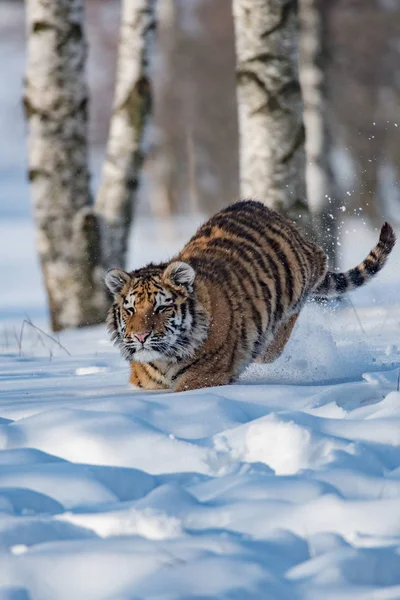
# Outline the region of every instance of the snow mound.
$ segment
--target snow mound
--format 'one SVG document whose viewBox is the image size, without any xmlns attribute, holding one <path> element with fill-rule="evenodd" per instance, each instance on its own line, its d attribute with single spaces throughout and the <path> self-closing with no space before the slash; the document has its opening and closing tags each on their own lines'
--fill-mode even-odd
<svg viewBox="0 0 400 600">
<path fill-rule="evenodd" d="M 400 394 L 397 389 L 399 366 L 397 331 L 392 322 L 361 334 L 346 308 L 333 315 L 309 306 L 277 365 L 253 365 L 236 385 L 180 393 L 146 393 L 132 390 L 127 383 L 127 366 L 109 344 L 102 328 L 64 333 L 60 339 L 72 356 L 59 349 L 50 357 L 33 345 L 21 356 L 17 348 L 8 348 L 0 358 L 0 600 L 182 600 L 210 598 L 225 600 L 400 599 Z M 358 312 L 363 322 L 380 322 L 381 316 L 363 309 Z"/>
</svg>

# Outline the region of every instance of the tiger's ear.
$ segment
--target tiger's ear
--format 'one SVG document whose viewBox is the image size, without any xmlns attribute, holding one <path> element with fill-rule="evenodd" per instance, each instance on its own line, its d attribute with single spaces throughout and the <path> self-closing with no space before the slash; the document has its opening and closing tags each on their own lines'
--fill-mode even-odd
<svg viewBox="0 0 400 600">
<path fill-rule="evenodd" d="M 121 269 L 114 268 L 108 271 L 105 276 L 105 283 L 111 293 L 115 294 L 120 292 L 126 283 L 128 283 L 131 279 L 130 275 Z"/>
<path fill-rule="evenodd" d="M 195 277 L 195 272 L 193 268 L 188 264 L 180 261 L 176 261 L 171 263 L 164 272 L 164 279 L 173 285 L 178 287 L 183 286 L 187 291 L 192 291 L 192 287 Z"/>
</svg>

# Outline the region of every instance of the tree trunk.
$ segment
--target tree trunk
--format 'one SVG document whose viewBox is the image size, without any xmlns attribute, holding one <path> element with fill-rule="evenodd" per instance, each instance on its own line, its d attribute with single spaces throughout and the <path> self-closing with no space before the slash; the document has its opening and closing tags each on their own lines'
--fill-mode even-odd
<svg viewBox="0 0 400 600">
<path fill-rule="evenodd" d="M 304 117 L 306 132 L 307 168 L 306 172 L 307 184 L 307 195 L 314 227 L 319 242 L 328 255 L 330 268 L 336 267 L 337 259 L 337 227 L 339 195 L 331 165 L 332 141 L 329 119 L 327 85 L 327 66 L 329 55 L 327 43 L 326 8 L 324 4 L 327 0 L 300 0 L 299 5 L 300 29 L 301 33 L 300 40 L 300 74 L 304 104 Z"/>
<path fill-rule="evenodd" d="M 155 26 L 155 0 L 123 0 L 121 28 L 114 103 L 106 157 L 102 175 L 102 180 L 95 206 L 101 226 L 103 255 L 102 260 L 105 269 L 124 266 L 129 229 L 143 154 L 144 127 L 151 108 L 151 89 L 148 71 L 149 47 Z"/>
<path fill-rule="evenodd" d="M 240 184 L 242 198 L 257 198 L 271 208 L 283 213 L 302 224 L 305 229 L 309 229 L 309 216 L 306 200 L 304 130 L 302 112 L 302 103 L 298 69 L 298 20 L 296 0 L 233 0 L 233 10 L 236 36 L 237 80 L 240 144 Z"/>
<path fill-rule="evenodd" d="M 29 172 L 38 238 L 38 244 L 45 284 L 48 293 L 53 330 L 59 330 L 65 327 L 89 325 L 103 321 L 106 308 L 106 298 L 101 278 L 99 235 L 95 216 L 91 213 L 87 149 L 87 92 L 84 75 L 86 54 L 86 44 L 83 25 L 84 21 L 83 0 L 27 0 L 28 58 L 24 101 L 29 128 L 28 152 Z"/>
</svg>

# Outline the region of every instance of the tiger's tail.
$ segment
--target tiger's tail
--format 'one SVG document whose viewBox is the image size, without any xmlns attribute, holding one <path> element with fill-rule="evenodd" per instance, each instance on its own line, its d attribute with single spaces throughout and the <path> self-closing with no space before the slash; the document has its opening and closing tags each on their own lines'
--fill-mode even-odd
<svg viewBox="0 0 400 600">
<path fill-rule="evenodd" d="M 362 286 L 372 279 L 383 267 L 396 242 L 396 236 L 390 224 L 386 222 L 381 229 L 379 240 L 377 244 L 371 251 L 362 263 L 347 272 L 339 273 L 328 271 L 323 279 L 311 293 L 311 298 L 332 298 L 337 297 L 349 291 L 353 290 Z"/>
</svg>

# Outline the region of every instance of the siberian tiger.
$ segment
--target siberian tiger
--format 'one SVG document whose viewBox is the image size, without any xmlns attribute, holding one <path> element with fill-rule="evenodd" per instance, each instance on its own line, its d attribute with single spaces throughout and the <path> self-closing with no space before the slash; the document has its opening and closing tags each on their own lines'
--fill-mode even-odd
<svg viewBox="0 0 400 600">
<path fill-rule="evenodd" d="M 149 265 L 130 273 L 113 268 L 106 274 L 106 284 L 115 298 L 106 320 L 111 337 L 131 366 L 130 382 L 141 389 L 171 389 L 177 391 L 228 384 L 236 380 L 251 361 L 272 362 L 280 355 L 289 337 L 299 313 L 307 299 L 314 297 L 333 297 L 363 285 L 381 270 L 396 241 L 392 227 L 386 222 L 381 229 L 379 241 L 360 265 L 345 273 L 327 272 L 325 255 L 320 247 L 305 239 L 301 231 L 290 221 L 256 201 L 240 201 L 224 209 L 202 225 L 179 254 L 169 262 Z"/>
</svg>

